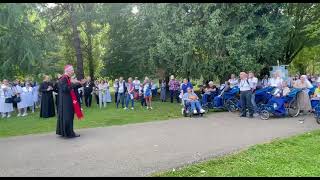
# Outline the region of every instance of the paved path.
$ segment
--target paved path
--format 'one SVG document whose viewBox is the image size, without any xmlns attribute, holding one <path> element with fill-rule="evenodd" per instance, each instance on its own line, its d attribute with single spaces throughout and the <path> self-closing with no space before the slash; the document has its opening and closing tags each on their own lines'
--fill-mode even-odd
<svg viewBox="0 0 320 180">
<path fill-rule="evenodd" d="M 83 129 L 76 131 L 81 134 L 81 138 L 71 139 L 63 139 L 57 136 L 53 133 L 38 135 L 32 135 L 0 139 L 0 176 L 145 176 L 151 173 L 179 167 L 193 162 L 232 152 L 249 146 L 258 143 L 263 143 L 275 138 L 288 136 L 301 133 L 315 129 L 320 127 L 311 116 L 306 119 L 305 123 L 299 123 L 297 118 L 293 118 L 273 119 L 265 121 L 258 119 L 239 118 L 237 114 L 229 113 L 214 113 L 201 118 L 189 118 L 129 125 L 108 127 L 104 128 Z"/>
</svg>

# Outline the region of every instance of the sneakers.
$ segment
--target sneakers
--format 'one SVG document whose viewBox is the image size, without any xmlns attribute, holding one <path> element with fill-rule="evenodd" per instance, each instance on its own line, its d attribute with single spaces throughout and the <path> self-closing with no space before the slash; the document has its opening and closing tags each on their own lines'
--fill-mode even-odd
<svg viewBox="0 0 320 180">
<path fill-rule="evenodd" d="M 150 107 L 151 110 L 154 108 Z"/>
<path fill-rule="evenodd" d="M 11 114 L 9 114 L 8 113 L 7 118 L 10 118 L 11 116 Z"/>
<path fill-rule="evenodd" d="M 129 108 L 125 107 L 124 110 L 127 110 Z"/>
<path fill-rule="evenodd" d="M 17 116 L 18 117 L 22 116 L 21 115 L 20 112 Z"/>
<path fill-rule="evenodd" d="M 1 117 L 4 118 L 6 117 L 3 113 Z"/>
<path fill-rule="evenodd" d="M 181 109 L 181 113 L 183 116 L 184 112 L 184 108 Z"/>
<path fill-rule="evenodd" d="M 205 110 L 204 109 L 200 109 L 200 113 L 205 113 Z"/>
<path fill-rule="evenodd" d="M 131 110 L 134 110 L 134 107 L 131 107 Z"/>
<path fill-rule="evenodd" d="M 23 117 L 28 115 L 29 114 L 25 113 L 21 116 Z"/>
<path fill-rule="evenodd" d="M 193 113 L 196 114 L 197 114 L 197 110 L 194 110 Z"/>
<path fill-rule="evenodd" d="M 148 105 L 147 107 L 147 111 L 149 109 Z"/>
</svg>

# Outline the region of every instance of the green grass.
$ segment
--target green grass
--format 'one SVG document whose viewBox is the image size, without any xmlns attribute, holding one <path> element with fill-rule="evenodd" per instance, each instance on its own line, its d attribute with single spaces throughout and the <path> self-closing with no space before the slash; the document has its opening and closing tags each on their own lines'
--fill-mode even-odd
<svg viewBox="0 0 320 180">
<path fill-rule="evenodd" d="M 153 176 L 178 176 L 182 177 L 189 176 L 228 176 L 269 176 L 320 176 L 320 130 L 309 133 L 280 140 L 276 140 L 271 143 L 253 146 L 247 150 L 208 161 L 187 166 L 175 171 L 171 171 L 154 174 Z"/>
<path fill-rule="evenodd" d="M 175 103 L 164 102 L 164 103 L 158 101 L 153 103 L 153 110 L 149 110 L 141 107 L 140 101 L 135 103 L 135 110 L 123 110 L 122 108 L 116 109 L 115 103 L 107 104 L 109 105 L 105 108 L 100 109 L 94 101 L 91 108 L 84 108 L 84 112 L 85 118 L 79 122 L 75 117 L 75 129 L 86 128 L 101 127 L 115 125 L 120 125 L 134 123 L 138 123 L 151 121 L 168 120 L 166 119 L 181 117 L 181 107 L 179 104 Z M 39 117 L 39 109 L 33 114 L 29 113 L 29 115 L 25 117 L 16 117 L 16 112 L 11 118 L 7 119 L 0 119 L 0 137 L 5 137 L 22 135 L 42 133 L 49 132 L 54 132 L 56 128 L 56 123 L 57 119 L 56 117 L 45 119 Z"/>
</svg>

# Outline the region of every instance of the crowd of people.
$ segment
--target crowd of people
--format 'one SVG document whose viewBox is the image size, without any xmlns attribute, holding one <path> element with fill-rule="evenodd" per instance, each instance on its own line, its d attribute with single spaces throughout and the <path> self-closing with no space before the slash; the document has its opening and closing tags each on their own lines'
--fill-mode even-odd
<svg viewBox="0 0 320 180">
<path fill-rule="evenodd" d="M 211 81 L 207 81 L 201 90 L 202 94 L 201 99 L 193 90 L 193 85 L 186 78 L 181 82 L 171 75 L 169 82 L 163 80 L 158 84 L 146 77 L 141 83 L 138 77 L 133 78 L 129 77 L 126 82 L 123 77 L 114 80 L 113 84 L 114 92 L 114 102 L 117 109 L 121 103 L 121 108 L 128 110 L 134 110 L 135 106 L 135 102 L 140 101 L 141 106 L 151 110 L 152 109 L 152 98 L 158 95 L 158 91 L 160 88 L 160 94 L 159 98 L 162 102 L 166 102 L 167 96 L 167 90 L 169 90 L 169 97 L 171 104 L 175 101 L 183 105 L 186 103 L 190 104 L 193 113 L 204 112 L 201 106 L 207 102 L 209 97 L 221 97 L 224 93 L 229 91 L 236 86 L 240 88 L 241 114 L 241 118 L 246 116 L 246 109 L 249 109 L 249 117 L 252 117 L 257 110 L 257 106 L 255 103 L 255 90 L 270 86 L 279 88 L 278 96 L 286 96 L 290 91 L 291 87 L 307 89 L 313 86 L 318 86 L 313 95 L 309 96 L 306 89 L 298 96 L 298 104 L 301 110 L 306 112 L 311 110 L 310 98 L 316 99 L 320 99 L 320 77 L 308 75 L 297 75 L 284 80 L 276 71 L 270 79 L 267 74 L 259 81 L 253 72 L 241 72 L 238 79 L 235 74 L 231 75 L 230 79 L 221 85 L 216 85 Z M 27 116 L 29 111 L 34 114 L 35 109 L 40 107 L 40 117 L 45 118 L 54 117 L 58 108 L 59 101 L 58 94 L 58 80 L 62 77 L 58 73 L 56 81 L 51 81 L 49 76 L 44 76 L 43 82 L 39 84 L 28 80 L 24 82 L 17 80 L 10 82 L 5 79 L 2 81 L 0 91 L 0 110 L 2 118 L 10 118 L 13 111 L 17 109 L 17 116 Z M 97 80 L 93 82 L 89 76 L 85 79 L 79 81 L 75 78 L 71 78 L 73 88 L 80 105 L 84 105 L 89 108 L 92 104 L 92 98 L 95 97 L 98 108 L 106 108 L 112 102 L 112 98 L 110 90 L 111 84 L 106 80 Z"/>
<path fill-rule="evenodd" d="M 249 111 L 249 117 L 253 117 L 254 113 L 257 112 L 257 106 L 255 100 L 255 93 L 257 89 L 269 87 L 275 87 L 277 90 L 274 95 L 278 97 L 283 96 L 287 96 L 290 92 L 290 88 L 294 88 L 303 89 L 302 93 L 298 93 L 297 102 L 300 109 L 305 114 L 313 110 L 311 104 L 312 100 L 319 101 L 320 99 L 320 76 L 302 75 L 298 75 L 284 79 L 280 76 L 280 72 L 274 72 L 270 79 L 267 74 L 259 81 L 253 72 L 241 72 L 239 75 L 239 80 L 233 73 L 230 78 L 230 79 L 220 86 L 221 91 L 214 85 L 212 81 L 208 82 L 202 90 L 203 95 L 202 100 L 204 105 L 208 100 L 208 96 L 219 92 L 220 94 L 211 96 L 214 97 L 221 97 L 223 93 L 228 91 L 236 86 L 240 88 L 240 96 L 241 112 L 240 116 L 245 118 L 247 108 Z M 316 87 L 315 91 L 310 96 L 309 94 L 310 88 Z"/>
</svg>

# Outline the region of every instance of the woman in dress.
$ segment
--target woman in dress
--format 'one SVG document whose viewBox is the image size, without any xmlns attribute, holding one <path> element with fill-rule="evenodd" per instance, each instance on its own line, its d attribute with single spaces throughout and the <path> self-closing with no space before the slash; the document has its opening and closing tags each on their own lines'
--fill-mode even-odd
<svg viewBox="0 0 320 180">
<path fill-rule="evenodd" d="M 49 80 L 49 76 L 45 76 L 44 79 L 43 83 L 41 84 L 39 88 L 41 93 L 42 93 L 41 101 L 40 116 L 40 117 L 45 118 L 54 117 L 55 115 L 55 111 L 53 95 L 53 85 Z"/>
<path fill-rule="evenodd" d="M 106 89 L 105 91 L 105 85 L 104 87 L 105 81 L 103 80 L 101 80 L 98 85 L 98 89 L 99 103 L 99 107 L 102 108 L 102 104 L 105 108 L 106 106 L 105 97 L 105 93 Z"/>
<path fill-rule="evenodd" d="M 151 103 L 152 99 L 151 85 L 150 81 L 148 77 L 146 77 L 144 83 L 143 89 L 145 101 L 147 105 L 147 109 L 152 109 Z"/>
<path fill-rule="evenodd" d="M 165 80 L 162 80 L 161 84 L 160 97 L 161 101 L 164 102 L 166 101 L 166 84 Z"/>
<path fill-rule="evenodd" d="M 36 82 L 34 82 L 33 89 L 33 96 L 34 108 L 38 108 L 39 104 L 39 84 Z"/>
<path fill-rule="evenodd" d="M 300 78 L 300 80 L 297 80 L 293 86 L 296 88 L 302 89 L 302 92 L 298 94 L 297 98 L 297 102 L 298 106 L 303 113 L 305 114 L 312 109 L 311 106 L 311 102 L 308 93 L 308 89 L 312 87 L 312 85 L 308 80 L 306 75 L 302 75 Z"/>
<path fill-rule="evenodd" d="M 10 98 L 12 98 L 13 92 L 7 80 L 3 80 L 3 84 L 1 84 L 0 89 L 0 112 L 2 116 L 2 118 L 6 118 L 5 117 L 9 118 L 11 117 L 11 113 L 13 110 L 13 103 L 7 103 L 6 104 L 5 99 Z"/>
<path fill-rule="evenodd" d="M 106 79 L 104 86 L 106 95 L 105 93 L 105 102 L 107 103 L 111 103 L 112 101 L 110 91 L 110 86 L 107 80 Z"/>
<path fill-rule="evenodd" d="M 30 82 L 28 81 L 24 84 L 26 85 L 22 88 L 21 101 L 24 107 L 24 109 L 23 107 L 24 112 L 22 116 L 26 116 L 28 115 L 27 110 L 29 107 L 32 111 L 33 114 L 34 112 L 34 108 L 33 93 L 33 89 Z"/>
</svg>

